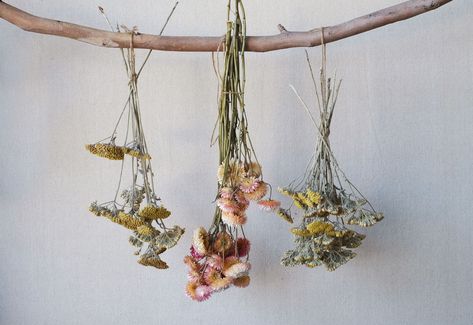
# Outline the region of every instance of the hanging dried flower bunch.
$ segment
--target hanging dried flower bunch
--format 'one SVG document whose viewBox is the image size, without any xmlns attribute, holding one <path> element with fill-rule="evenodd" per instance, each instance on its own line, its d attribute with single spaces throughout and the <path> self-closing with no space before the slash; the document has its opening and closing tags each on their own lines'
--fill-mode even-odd
<svg viewBox="0 0 473 325">
<path fill-rule="evenodd" d="M 187 295 L 194 300 L 201 301 L 208 299 L 212 293 L 228 289 L 231 285 L 242 288 L 248 286 L 250 282 L 249 271 L 251 266 L 249 261 L 250 242 L 245 236 L 243 227 L 247 221 L 246 211 L 251 201 L 257 202 L 264 208 L 270 210 L 277 209 L 279 202 L 270 199 L 262 200 L 270 190 L 270 186 L 263 180 L 262 169 L 256 158 L 249 134 L 244 98 L 245 78 L 245 41 L 246 29 L 244 8 L 241 0 L 228 0 L 228 21 L 224 52 L 224 66 L 223 73 L 220 77 L 219 109 L 216 130 L 218 136 L 215 140 L 219 147 L 218 189 L 214 219 L 210 229 L 198 228 L 194 232 L 190 255 L 185 257 L 184 261 L 189 269 L 188 276 L 189 280 L 186 290 Z M 231 13 L 235 16 L 231 22 Z"/>
<path fill-rule="evenodd" d="M 161 200 L 156 194 L 154 184 L 154 176 L 151 164 L 151 157 L 149 153 L 143 128 L 138 93 L 138 78 L 151 52 L 147 56 L 145 61 L 137 73 L 136 71 L 135 54 L 133 46 L 133 38 L 137 33 L 136 28 L 129 30 L 125 26 L 117 27 L 117 31 L 129 33 L 130 37 L 130 48 L 126 50 L 121 49 L 127 74 L 129 78 L 129 93 L 128 98 L 111 136 L 94 144 L 87 145 L 86 149 L 95 155 L 109 159 L 122 161 L 117 190 L 113 200 L 100 204 L 93 202 L 88 209 L 97 216 L 104 217 L 115 223 L 133 231 L 129 239 L 130 244 L 138 248 L 136 255 L 140 255 L 138 262 L 143 265 L 150 266 L 160 269 L 165 269 L 169 266 L 161 259 L 160 255 L 177 244 L 185 230 L 177 226 L 168 229 L 163 221 L 172 214 L 161 204 Z M 122 190 L 121 186 L 126 159 L 130 165 L 131 186 Z M 117 130 L 125 115 L 127 119 L 123 145 L 117 145 Z M 118 195 L 121 191 L 120 201 Z"/>
<path fill-rule="evenodd" d="M 371 226 L 383 219 L 383 214 L 377 212 L 368 201 L 348 179 L 340 168 L 332 152 L 329 139 L 331 122 L 340 87 L 340 81 L 326 77 L 326 48 L 323 44 L 323 55 L 320 76 L 320 86 L 317 85 L 307 52 L 307 59 L 314 84 L 318 103 L 320 120 L 318 125 L 307 106 L 294 88 L 292 88 L 312 119 L 317 130 L 316 149 L 315 154 L 304 177 L 299 182 L 295 181 L 286 188 L 278 189 L 281 193 L 290 197 L 294 206 L 303 214 L 303 220 L 299 226 L 291 229 L 291 233 L 295 236 L 296 247 L 286 252 L 281 261 L 284 266 L 304 265 L 308 267 L 315 267 L 323 264 L 329 271 L 333 271 L 357 255 L 352 250 L 360 245 L 365 236 L 348 227 L 350 225 L 365 227 Z M 279 212 L 290 219 L 290 210 L 283 210 Z"/>
</svg>

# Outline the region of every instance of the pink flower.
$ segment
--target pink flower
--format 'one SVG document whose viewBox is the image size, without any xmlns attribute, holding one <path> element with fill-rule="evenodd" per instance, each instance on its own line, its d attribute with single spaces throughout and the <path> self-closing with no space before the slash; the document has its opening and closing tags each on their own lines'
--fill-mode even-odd
<svg viewBox="0 0 473 325">
<path fill-rule="evenodd" d="M 183 262 L 190 268 L 188 269 L 195 270 L 199 270 L 200 268 L 199 263 L 191 256 L 185 256 Z"/>
<path fill-rule="evenodd" d="M 256 201 L 260 200 L 266 195 L 268 190 L 268 186 L 265 182 L 261 181 L 258 181 L 258 185 L 254 191 L 253 192 L 245 193 L 245 197 L 249 200 L 252 201 Z"/>
<path fill-rule="evenodd" d="M 240 208 L 239 203 L 230 199 L 221 198 L 217 200 L 217 205 L 223 212 L 230 213 L 236 213 L 240 212 Z"/>
<path fill-rule="evenodd" d="M 198 253 L 193 245 L 190 248 L 190 252 L 193 258 L 195 258 L 196 260 L 200 260 L 206 255 L 202 255 Z"/>
<path fill-rule="evenodd" d="M 194 229 L 193 238 L 193 245 L 192 245 L 195 251 L 198 255 L 195 256 L 203 256 L 207 254 L 208 244 L 209 239 L 207 231 L 202 227 L 200 227 L 195 230 Z"/>
<path fill-rule="evenodd" d="M 270 212 L 276 211 L 280 207 L 281 203 L 279 201 L 268 199 L 270 200 L 262 200 L 258 201 L 258 204 L 259 206 L 263 211 Z"/>
<path fill-rule="evenodd" d="M 218 270 L 222 270 L 224 263 L 224 262 L 221 256 L 214 254 L 208 258 L 207 259 L 207 263 L 209 266 Z"/>
<path fill-rule="evenodd" d="M 238 238 L 237 243 L 238 258 L 239 257 L 243 257 L 247 256 L 250 250 L 251 245 L 249 240 L 245 238 Z"/>
<path fill-rule="evenodd" d="M 251 193 L 255 191 L 259 186 L 261 181 L 257 180 L 254 178 L 245 178 L 240 185 L 240 190 L 245 193 Z"/>
<path fill-rule="evenodd" d="M 222 222 L 230 226 L 238 226 L 243 225 L 246 223 L 247 219 L 246 215 L 242 215 L 234 213 L 229 213 L 223 212 L 221 218 Z"/>
<path fill-rule="evenodd" d="M 201 275 L 198 271 L 194 270 L 190 270 L 189 272 L 188 270 L 188 280 L 192 282 L 196 282 L 200 280 L 201 279 Z"/>
<path fill-rule="evenodd" d="M 224 275 L 228 277 L 234 278 L 238 278 L 247 275 L 251 267 L 250 263 L 246 262 L 239 262 L 235 264 L 224 270 Z"/>
<path fill-rule="evenodd" d="M 234 194 L 234 196 L 235 200 L 239 203 L 242 210 L 246 210 L 248 207 L 250 202 L 249 201 L 245 196 L 243 192 L 241 191 L 239 191 Z"/>
<path fill-rule="evenodd" d="M 212 288 L 206 285 L 202 285 L 197 282 L 192 281 L 187 284 L 186 291 L 186 295 L 192 299 L 196 301 L 201 302 L 207 300 L 211 295 L 213 291 Z"/>
<path fill-rule="evenodd" d="M 225 187 L 220 190 L 220 197 L 226 199 L 232 199 L 233 197 L 234 190 L 232 188 L 228 187 Z"/>
<path fill-rule="evenodd" d="M 206 285 L 201 285 L 196 288 L 196 300 L 200 302 L 207 300 L 211 295 L 213 290 L 212 289 L 212 288 Z"/>
</svg>

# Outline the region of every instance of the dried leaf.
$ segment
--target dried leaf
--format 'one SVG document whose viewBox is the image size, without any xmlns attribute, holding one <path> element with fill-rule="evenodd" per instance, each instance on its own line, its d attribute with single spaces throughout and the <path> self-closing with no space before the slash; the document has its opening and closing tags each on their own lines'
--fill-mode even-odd
<svg viewBox="0 0 473 325">
<path fill-rule="evenodd" d="M 356 256 L 356 253 L 353 252 L 349 250 L 339 249 L 341 250 L 333 250 L 325 252 L 324 253 L 322 257 L 322 261 L 326 267 L 328 271 L 333 271 L 350 260 Z"/>
<path fill-rule="evenodd" d="M 163 232 L 157 236 L 154 239 L 156 246 L 163 247 L 167 249 L 169 249 L 175 246 L 178 242 L 181 237 L 184 233 L 186 229 L 183 229 L 178 226 L 175 226 L 171 229 Z"/>
<path fill-rule="evenodd" d="M 361 210 L 347 220 L 348 224 L 353 225 L 358 225 L 362 227 L 368 227 L 373 225 L 382 220 L 384 217 L 382 213 L 372 212 L 364 210 Z"/>
</svg>

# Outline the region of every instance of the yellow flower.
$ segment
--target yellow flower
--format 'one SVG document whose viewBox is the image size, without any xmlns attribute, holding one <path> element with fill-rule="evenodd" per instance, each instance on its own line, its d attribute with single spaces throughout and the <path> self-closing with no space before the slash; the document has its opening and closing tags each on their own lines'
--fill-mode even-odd
<svg viewBox="0 0 473 325">
<path fill-rule="evenodd" d="M 297 201 L 298 201 L 302 202 L 304 206 L 309 207 L 313 207 L 314 205 L 314 203 L 308 198 L 304 192 L 298 192 L 297 195 Z M 296 200 L 296 198 L 293 199 Z"/>
<path fill-rule="evenodd" d="M 152 266 L 158 269 L 166 269 L 169 267 L 166 262 L 162 261 L 159 257 L 154 257 L 142 256 L 137 262 L 145 266 Z"/>
<path fill-rule="evenodd" d="M 317 235 L 324 234 L 330 237 L 343 237 L 344 232 L 342 231 L 336 231 L 331 223 L 324 222 L 320 221 L 315 221 L 311 223 L 306 227 L 309 232 L 313 235 Z"/>
<path fill-rule="evenodd" d="M 306 190 L 306 194 L 309 200 L 315 204 L 319 204 L 321 201 L 322 197 L 319 192 L 316 192 L 309 188 Z"/>
<path fill-rule="evenodd" d="M 280 208 L 277 211 L 277 215 L 281 217 L 284 220 L 292 224 L 294 222 L 288 210 L 287 210 Z"/>
<path fill-rule="evenodd" d="M 319 264 L 315 262 L 308 262 L 304 264 L 309 268 L 314 268 L 321 264 Z"/>
<path fill-rule="evenodd" d="M 95 204 L 91 204 L 89 208 L 89 211 L 95 215 L 100 217 L 101 215 L 102 209 L 101 209 Z"/>
<path fill-rule="evenodd" d="M 293 228 L 289 231 L 291 231 L 291 233 L 297 236 L 304 237 L 311 236 L 311 232 L 306 229 Z"/>
<path fill-rule="evenodd" d="M 136 229 L 139 234 L 143 236 L 152 236 L 154 232 L 154 229 L 151 227 L 147 225 L 144 225 L 137 227 L 137 229 Z"/>
<path fill-rule="evenodd" d="M 309 232 L 313 235 L 316 235 L 320 233 L 323 233 L 325 228 L 325 223 L 320 221 L 315 221 L 311 223 L 306 227 Z"/>
<path fill-rule="evenodd" d="M 294 205 L 299 208 L 302 209 L 304 209 L 305 211 L 306 207 L 297 197 L 292 199 L 294 199 Z"/>
<path fill-rule="evenodd" d="M 90 144 L 85 146 L 88 151 L 95 155 L 112 160 L 123 160 L 124 156 L 124 147 L 116 146 L 112 144 L 105 144 L 100 143 L 96 144 Z"/>
<path fill-rule="evenodd" d="M 295 193 L 287 188 L 283 188 L 279 187 L 278 190 L 281 194 L 288 196 L 292 198 L 294 194 Z"/>
<path fill-rule="evenodd" d="M 171 212 L 169 211 L 163 206 L 158 207 L 153 205 L 149 205 L 140 210 L 139 213 L 138 213 L 140 217 L 147 219 L 155 220 L 158 219 L 163 219 L 168 218 L 171 214 Z"/>
<path fill-rule="evenodd" d="M 124 148 L 124 153 L 133 157 L 141 159 L 145 159 L 150 160 L 151 158 L 151 156 L 147 153 L 142 153 L 141 151 L 133 149 L 128 148 Z"/>
<path fill-rule="evenodd" d="M 118 217 L 115 217 L 109 218 L 111 221 L 121 225 L 128 229 L 132 230 L 136 230 L 139 227 L 145 224 L 144 222 L 136 218 L 129 214 L 127 214 L 121 211 L 120 213 L 119 211 Z"/>
</svg>

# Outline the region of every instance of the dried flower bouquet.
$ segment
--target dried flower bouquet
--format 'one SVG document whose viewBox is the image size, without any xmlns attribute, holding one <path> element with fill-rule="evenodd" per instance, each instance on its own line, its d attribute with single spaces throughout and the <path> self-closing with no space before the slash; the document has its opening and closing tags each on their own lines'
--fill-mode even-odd
<svg viewBox="0 0 473 325">
<path fill-rule="evenodd" d="M 163 269 L 168 268 L 168 264 L 161 259 L 161 254 L 176 245 L 184 232 L 183 228 L 176 226 L 168 228 L 163 220 L 168 218 L 171 214 L 161 203 L 161 199 L 156 194 L 154 183 L 154 175 L 151 164 L 151 156 L 148 149 L 143 128 L 138 92 L 138 78 L 151 53 L 151 50 L 137 73 L 136 69 L 135 54 L 133 46 L 133 38 L 137 33 L 136 28 L 130 30 L 124 26 L 117 27 L 117 31 L 128 33 L 130 37 L 130 48 L 126 50 L 121 49 L 127 74 L 129 78 L 129 93 L 128 98 L 111 136 L 97 143 L 87 145 L 86 149 L 97 156 L 113 160 L 122 160 L 121 169 L 116 193 L 113 200 L 100 204 L 93 202 L 88 209 L 95 215 L 106 218 L 113 222 L 133 231 L 129 239 L 130 244 L 138 248 L 135 254 L 140 256 L 138 262 L 143 265 Z M 121 186 L 125 164 L 125 160 L 129 160 L 130 166 L 131 186 L 122 190 Z M 123 146 L 116 143 L 118 126 L 126 115 L 126 129 Z M 168 21 L 174 10 L 175 6 L 169 16 Z M 120 201 L 118 196 L 121 190 Z M 101 12 L 105 15 L 101 7 Z"/>
<path fill-rule="evenodd" d="M 348 179 L 340 168 L 331 150 L 329 138 L 332 119 L 341 83 L 334 78 L 326 78 L 326 49 L 324 44 L 319 87 L 317 84 L 309 58 L 306 53 L 318 103 L 320 120 L 318 124 L 307 106 L 294 88 L 292 88 L 300 101 L 310 116 L 317 130 L 316 147 L 315 154 L 302 180 L 296 181 L 284 188 L 278 189 L 281 193 L 291 198 L 294 206 L 302 213 L 303 219 L 299 226 L 291 229 L 291 233 L 295 236 L 295 247 L 285 253 L 281 261 L 284 266 L 304 265 L 308 267 L 315 267 L 323 264 L 329 271 L 333 271 L 357 255 L 352 250 L 360 245 L 365 236 L 348 227 L 350 225 L 365 227 L 372 226 L 383 219 L 383 214 L 376 211 L 368 201 Z M 290 210 L 280 210 L 279 213 L 290 220 Z"/>
<path fill-rule="evenodd" d="M 262 169 L 256 158 L 248 131 L 248 125 L 244 99 L 245 77 L 245 42 L 246 28 L 244 7 L 241 0 L 229 0 L 227 31 L 225 39 L 223 75 L 219 75 L 220 85 L 218 118 L 215 131 L 218 135 L 213 143 L 218 142 L 219 151 L 218 188 L 214 218 L 209 230 L 202 227 L 195 230 L 189 256 L 185 257 L 184 261 L 189 268 L 186 292 L 191 299 L 198 301 L 206 300 L 214 293 L 228 288 L 232 285 L 238 287 L 247 287 L 250 282 L 249 272 L 251 267 L 249 261 L 250 241 L 246 238 L 243 228 L 247 220 L 246 210 L 252 200 L 268 211 L 279 208 L 279 202 L 269 199 L 263 199 L 270 190 L 270 186 L 263 180 Z M 230 21 L 233 12 L 235 18 Z"/>
</svg>

